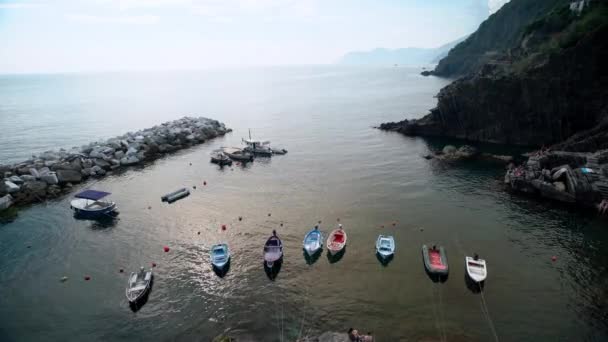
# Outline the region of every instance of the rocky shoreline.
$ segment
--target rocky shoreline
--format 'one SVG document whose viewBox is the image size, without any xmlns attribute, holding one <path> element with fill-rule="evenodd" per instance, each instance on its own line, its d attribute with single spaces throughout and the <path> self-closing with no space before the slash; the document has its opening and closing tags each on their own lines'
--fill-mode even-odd
<svg viewBox="0 0 608 342">
<path fill-rule="evenodd" d="M 14 206 L 19 206 L 43 201 L 69 192 L 73 185 L 84 181 L 89 178 L 100 178 L 120 169 L 156 159 L 166 154 L 196 145 L 231 131 L 222 122 L 202 117 L 186 117 L 135 132 L 131 132 L 100 142 L 93 142 L 81 147 L 75 147 L 69 150 L 47 151 L 28 160 L 10 165 L 0 165 L 0 174 L 3 178 L 0 188 L 0 212 Z"/>
</svg>

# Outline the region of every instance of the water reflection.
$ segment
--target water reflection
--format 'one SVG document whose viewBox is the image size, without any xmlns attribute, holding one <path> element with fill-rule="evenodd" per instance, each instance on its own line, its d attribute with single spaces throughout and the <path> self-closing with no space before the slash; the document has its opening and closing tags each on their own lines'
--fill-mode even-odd
<svg viewBox="0 0 608 342">
<path fill-rule="evenodd" d="M 214 265 L 212 265 L 212 268 L 214 272 L 218 277 L 223 278 L 225 277 L 230 269 L 231 263 L 231 259 L 229 259 L 225 266 L 221 268 L 219 268 Z"/>
<path fill-rule="evenodd" d="M 280 258 L 280 259 L 275 262 L 269 267 L 265 261 L 263 263 L 264 270 L 267 276 L 270 280 L 274 281 L 278 275 L 281 269 L 283 261 L 283 257 Z"/>
<path fill-rule="evenodd" d="M 344 256 L 346 252 L 346 245 L 342 250 L 337 253 L 333 255 L 328 251 L 326 254 L 327 256 L 327 258 L 330 264 L 333 264 L 339 262 Z"/>
<path fill-rule="evenodd" d="M 303 251 L 303 255 L 305 260 L 308 265 L 312 265 L 319 259 L 323 252 L 323 250 L 321 247 L 318 251 L 311 255 L 308 254 L 304 248 L 301 250 Z"/>
<path fill-rule="evenodd" d="M 381 256 L 377 251 L 375 254 L 377 259 L 380 263 L 382 266 L 387 267 L 394 257 L 394 254 L 389 255 L 391 256 L 385 257 Z"/>
<path fill-rule="evenodd" d="M 485 281 L 478 283 L 472 280 L 466 271 L 466 266 L 465 269 L 464 279 L 466 287 L 473 293 L 477 294 L 481 292 L 484 288 L 485 284 Z"/>
</svg>

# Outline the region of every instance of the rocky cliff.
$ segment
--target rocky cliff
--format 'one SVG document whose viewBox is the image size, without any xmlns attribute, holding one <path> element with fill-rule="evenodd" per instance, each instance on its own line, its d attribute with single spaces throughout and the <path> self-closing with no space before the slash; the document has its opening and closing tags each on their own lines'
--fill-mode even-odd
<svg viewBox="0 0 608 342">
<path fill-rule="evenodd" d="M 559 144 L 563 150 L 592 151 L 608 147 L 608 43 L 608 4 L 604 1 L 594 1 L 579 14 L 570 10 L 569 5 L 554 1 L 557 5 L 543 17 L 529 24 L 515 46 L 505 53 L 482 65 L 473 73 L 457 80 L 439 91 L 437 107 L 422 119 L 383 124 L 379 128 L 398 131 L 411 135 L 456 137 L 468 140 L 534 146 Z M 515 6 L 504 6 L 499 12 L 507 11 Z M 519 0 L 512 0 L 513 5 L 517 4 Z"/>
</svg>

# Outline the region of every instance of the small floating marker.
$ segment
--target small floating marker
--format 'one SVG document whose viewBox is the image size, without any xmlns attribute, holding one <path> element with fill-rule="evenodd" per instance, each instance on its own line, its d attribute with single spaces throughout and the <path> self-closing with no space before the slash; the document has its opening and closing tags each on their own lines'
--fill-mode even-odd
<svg viewBox="0 0 608 342">
<path fill-rule="evenodd" d="M 340 218 L 337 218 L 337 222 L 340 222 Z"/>
<path fill-rule="evenodd" d="M 205 185 L 206 187 L 207 183 L 206 181 L 205 181 L 203 181 L 203 185 Z"/>
<path fill-rule="evenodd" d="M 231 167 L 231 171 L 234 171 L 233 167 L 232 169 Z"/>
<path fill-rule="evenodd" d="M 420 226 L 420 231 L 423 231 L 425 229 L 421 227 Z"/>
<path fill-rule="evenodd" d="M 199 235 L 201 234 L 200 231 L 196 234 Z"/>
<path fill-rule="evenodd" d="M 163 248 L 164 252 L 169 252 L 170 250 L 171 249 L 167 246 L 164 246 Z"/>
<path fill-rule="evenodd" d="M 31 245 L 27 245 L 27 248 L 31 248 L 32 246 Z"/>
<path fill-rule="evenodd" d="M 119 269 L 119 273 L 123 273 L 125 271 L 122 269 L 123 268 Z"/>
<path fill-rule="evenodd" d="M 384 228 L 384 225 L 379 226 L 382 228 Z"/>
<path fill-rule="evenodd" d="M 281 221 L 280 226 L 283 227 L 283 223 Z"/>
<path fill-rule="evenodd" d="M 396 222 L 394 222 L 393 221 L 392 226 L 396 226 Z"/>
<path fill-rule="evenodd" d="M 224 232 L 227 228 L 228 227 L 224 224 L 222 224 L 221 228 Z"/>
<path fill-rule="evenodd" d="M 150 265 L 152 265 L 152 267 L 156 267 L 158 265 L 154 262 Z"/>
<path fill-rule="evenodd" d="M 153 208 L 150 206 L 148 206 L 148 209 L 151 210 Z"/>
<path fill-rule="evenodd" d="M 552 256 L 551 259 L 554 263 L 557 259 L 557 256 Z"/>
<path fill-rule="evenodd" d="M 189 163 L 190 166 L 192 166 L 192 163 Z"/>
<path fill-rule="evenodd" d="M 65 282 L 69 279 L 68 278 L 67 276 L 63 276 L 60 280 L 61 282 Z"/>
<path fill-rule="evenodd" d="M 84 280 L 87 281 L 91 280 L 91 277 L 87 275 L 87 276 L 84 277 Z"/>
<path fill-rule="evenodd" d="M 321 224 L 323 222 L 320 220 L 319 219 L 318 224 Z"/>
<path fill-rule="evenodd" d="M 271 213 L 268 213 L 269 218 L 271 215 Z"/>
<path fill-rule="evenodd" d="M 241 217 L 243 216 L 239 216 L 238 219 L 240 221 L 242 221 L 243 218 Z"/>
<path fill-rule="evenodd" d="M 197 188 L 195 184 L 193 187 L 193 189 L 196 189 Z"/>
</svg>

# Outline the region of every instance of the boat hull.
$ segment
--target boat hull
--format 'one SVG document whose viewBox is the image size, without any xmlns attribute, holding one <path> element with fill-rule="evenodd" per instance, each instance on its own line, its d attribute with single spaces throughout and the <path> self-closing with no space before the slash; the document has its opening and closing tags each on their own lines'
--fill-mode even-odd
<svg viewBox="0 0 608 342">
<path fill-rule="evenodd" d="M 376 242 L 376 252 L 381 258 L 385 260 L 391 258 L 394 254 L 395 248 L 395 244 L 393 236 L 387 236 L 379 235 L 379 236 Z"/>
<path fill-rule="evenodd" d="M 327 242 L 327 248 L 329 252 L 332 256 L 336 255 L 343 251 L 346 245 L 347 237 L 346 233 L 343 230 L 337 229 L 332 231 L 329 236 Z"/>
<path fill-rule="evenodd" d="M 321 233 L 317 230 L 312 230 L 307 233 L 304 239 L 303 244 L 303 248 L 310 258 L 311 257 L 318 253 L 322 249 L 323 245 L 323 237 Z"/>
<path fill-rule="evenodd" d="M 125 292 L 126 297 L 130 304 L 137 304 L 145 298 L 148 294 L 150 290 L 153 279 L 153 275 L 151 271 L 147 271 L 145 275 L 144 279 L 140 279 L 137 273 L 131 273 L 127 285 Z M 137 277 L 135 282 L 142 282 L 146 285 L 139 285 L 144 287 L 138 290 L 134 291 L 132 289 L 135 284 L 136 283 L 132 283 L 133 276 Z"/>
<path fill-rule="evenodd" d="M 73 211 L 75 216 L 83 218 L 100 218 L 107 217 L 112 214 L 116 212 L 116 203 L 112 202 L 96 202 L 102 204 L 102 207 L 93 209 L 86 208 L 90 204 L 94 202 L 89 200 L 83 199 L 76 199 L 72 200 L 70 206 Z"/>
<path fill-rule="evenodd" d="M 423 259 L 425 267 L 428 273 L 434 275 L 443 276 L 447 276 L 449 272 L 447 257 L 445 250 L 441 245 L 437 250 L 432 250 L 425 245 L 423 245 L 422 250 Z"/>
<path fill-rule="evenodd" d="M 484 282 L 487 276 L 487 266 L 485 260 L 481 259 L 476 260 L 470 257 L 465 257 L 465 266 L 467 275 L 472 281 L 476 283 L 480 283 Z"/>
</svg>

